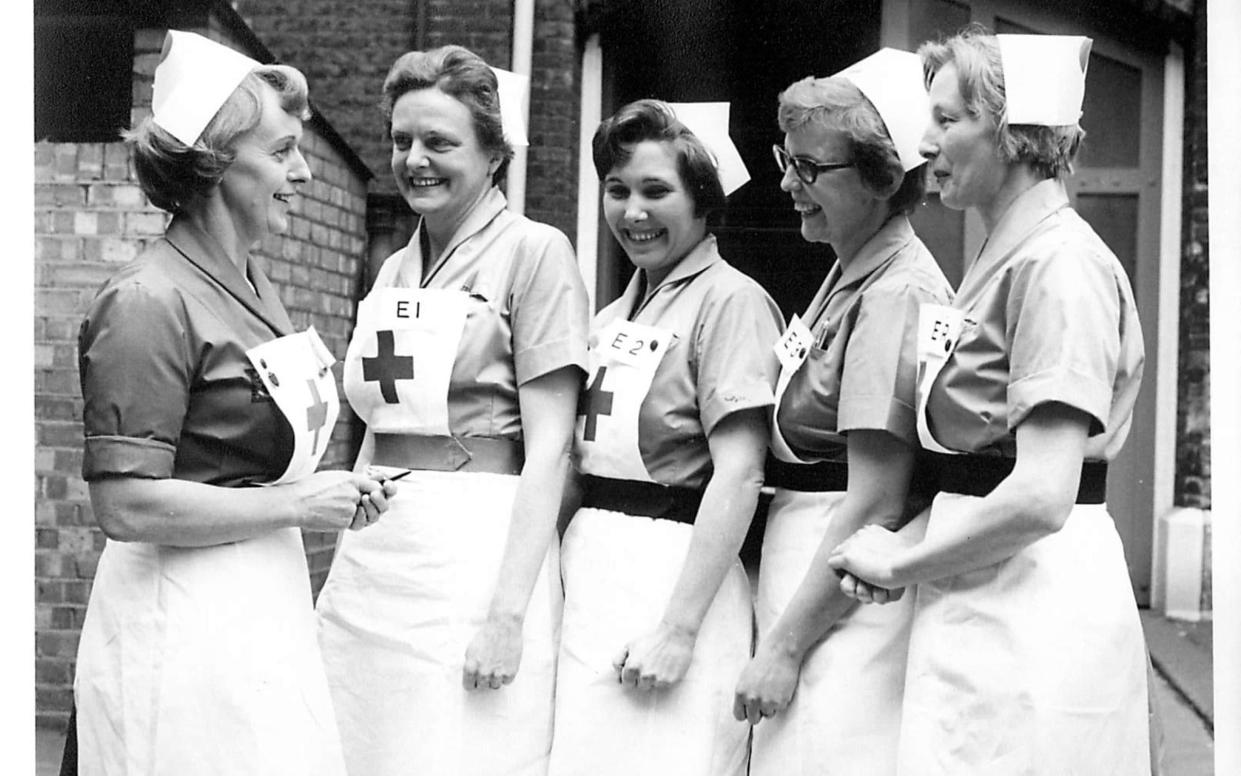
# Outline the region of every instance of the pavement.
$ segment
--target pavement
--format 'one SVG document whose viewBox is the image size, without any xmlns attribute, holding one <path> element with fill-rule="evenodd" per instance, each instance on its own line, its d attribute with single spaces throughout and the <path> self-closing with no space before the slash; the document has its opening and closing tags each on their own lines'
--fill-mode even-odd
<svg viewBox="0 0 1241 776">
<path fill-rule="evenodd" d="M 1151 610 L 1142 610 L 1141 615 L 1155 673 L 1155 699 L 1164 734 L 1163 746 L 1162 773 L 1154 776 L 1214 776 L 1212 625 L 1210 621 L 1192 623 L 1170 620 Z M 63 731 L 39 727 L 36 731 L 36 751 L 35 776 L 58 776 L 64 737 Z"/>
</svg>

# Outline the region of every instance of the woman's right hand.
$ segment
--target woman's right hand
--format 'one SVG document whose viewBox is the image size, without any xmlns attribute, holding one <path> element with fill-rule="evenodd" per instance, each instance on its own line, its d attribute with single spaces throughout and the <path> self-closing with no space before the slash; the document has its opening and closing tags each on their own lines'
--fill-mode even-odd
<svg viewBox="0 0 1241 776">
<path fill-rule="evenodd" d="M 333 532 L 348 529 L 358 530 L 374 523 L 387 508 L 387 499 L 395 494 L 397 485 L 390 481 L 380 480 L 361 474 L 345 471 L 329 470 L 315 473 L 287 486 L 291 490 L 298 527 L 311 531 Z"/>
</svg>

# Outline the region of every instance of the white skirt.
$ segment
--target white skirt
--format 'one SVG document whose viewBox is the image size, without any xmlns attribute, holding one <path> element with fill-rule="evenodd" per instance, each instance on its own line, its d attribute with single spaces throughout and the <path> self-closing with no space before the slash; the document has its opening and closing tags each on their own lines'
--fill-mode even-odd
<svg viewBox="0 0 1241 776">
<path fill-rule="evenodd" d="M 786 710 L 762 721 L 754 727 L 750 776 L 819 776 L 823 774 L 841 774 L 845 776 L 891 776 L 895 774 L 908 639 L 915 598 L 910 590 L 900 600 L 886 605 L 862 604 L 836 622 L 805 656 L 794 697 Z M 845 494 L 841 492 L 799 492 L 777 488 L 769 511 L 760 560 L 756 608 L 760 639 L 770 631 L 803 580 L 835 513 Z"/>
<path fill-rule="evenodd" d="M 563 552 L 565 611 L 556 695 L 556 723 L 550 771 L 553 776 L 631 776 L 635 774 L 690 776 L 745 776 L 749 727 L 731 717 L 736 679 L 751 655 L 752 609 L 748 580 L 738 559 L 728 571 L 702 623 L 688 672 L 679 683 L 665 690 L 644 691 L 620 686 L 612 661 L 628 641 L 651 632 L 660 622 L 688 551 L 692 529 L 690 525 L 589 508 L 579 509 L 566 530 Z"/>
<path fill-rule="evenodd" d="M 161 776 L 307 774 L 342 776 L 344 765 L 316 637 L 307 566 L 300 531 L 290 527 L 250 540 L 203 548 L 179 548 L 140 543 L 108 542 L 100 559 L 79 647 L 75 684 L 80 775 Z"/>
<path fill-rule="evenodd" d="M 1021 774 L 1035 776 L 1148 776 L 1149 764 L 1145 644 L 1119 538 L 1104 505 L 1077 505 L 1059 532 L 1033 543 L 1009 559 L 977 571 L 919 585 L 911 637 L 898 773 L 908 776 Z M 932 504 L 927 537 L 971 507 L 976 497 L 940 493 Z"/>
<path fill-rule="evenodd" d="M 461 684 L 465 651 L 483 623 L 494 592 L 507 538 L 518 477 L 498 474 L 417 471 L 404 479 L 380 522 L 363 530 L 344 534 L 318 602 L 319 635 L 349 772 L 353 776 L 544 776 L 551 739 L 555 662 L 561 600 L 557 547 L 554 540 L 537 580 L 525 616 L 521 665 L 512 683 L 496 690 L 465 690 Z"/>
</svg>

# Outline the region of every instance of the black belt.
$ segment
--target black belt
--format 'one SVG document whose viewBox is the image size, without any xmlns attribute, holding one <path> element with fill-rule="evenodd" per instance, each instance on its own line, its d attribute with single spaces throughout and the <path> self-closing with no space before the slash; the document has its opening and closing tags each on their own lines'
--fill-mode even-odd
<svg viewBox="0 0 1241 776">
<path fill-rule="evenodd" d="M 847 464 L 842 461 L 828 461 L 804 464 L 786 462 L 768 455 L 764 468 L 765 472 L 764 484 L 771 487 L 804 492 L 820 492 L 843 491 L 847 490 L 848 470 Z"/>
<path fill-rule="evenodd" d="M 522 442 L 506 439 L 479 437 L 429 436 L 408 434 L 376 433 L 374 437 L 375 446 L 372 464 L 432 471 L 482 472 L 515 475 L 520 474 L 524 461 L 524 448 Z"/>
<path fill-rule="evenodd" d="M 663 485 L 655 483 L 599 477 L 585 474 L 581 479 L 582 495 L 581 507 L 607 510 L 689 524 L 694 522 L 703 493 L 696 489 Z"/>
<path fill-rule="evenodd" d="M 986 496 L 1013 471 L 1016 459 L 999 456 L 957 455 L 925 453 L 927 464 L 932 468 L 938 491 L 976 496 Z M 1076 504 L 1104 504 L 1106 499 L 1107 462 L 1089 460 L 1083 462 Z"/>
</svg>

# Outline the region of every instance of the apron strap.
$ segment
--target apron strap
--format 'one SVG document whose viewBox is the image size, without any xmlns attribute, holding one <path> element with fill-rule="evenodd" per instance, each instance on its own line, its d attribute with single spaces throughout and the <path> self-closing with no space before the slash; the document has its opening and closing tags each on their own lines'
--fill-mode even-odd
<svg viewBox="0 0 1241 776">
<path fill-rule="evenodd" d="M 375 447 L 372 463 L 376 465 L 434 471 L 482 472 L 513 475 L 520 475 L 524 462 L 524 447 L 522 442 L 508 439 L 476 437 L 433 436 L 391 433 L 374 433 Z"/>
<path fill-rule="evenodd" d="M 634 516 L 643 516 L 693 525 L 703 493 L 696 489 L 664 485 L 657 483 L 583 475 L 581 479 L 582 493 L 582 507 L 613 511 Z"/>
<path fill-rule="evenodd" d="M 803 464 L 785 462 L 768 453 L 764 469 L 765 473 L 764 484 L 771 487 L 802 492 L 842 492 L 847 489 L 848 475 L 848 467 L 844 461 L 826 461 Z"/>
<path fill-rule="evenodd" d="M 933 468 L 937 491 L 975 496 L 987 496 L 1015 467 L 1015 458 L 996 456 L 968 455 L 950 455 L 926 453 L 927 462 Z M 1083 462 L 1078 493 L 1076 497 L 1076 504 L 1104 504 L 1106 497 L 1106 481 L 1108 465 L 1106 461 L 1088 460 Z"/>
</svg>

